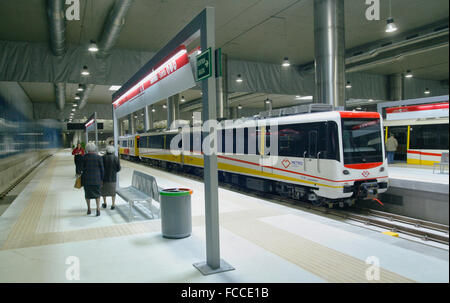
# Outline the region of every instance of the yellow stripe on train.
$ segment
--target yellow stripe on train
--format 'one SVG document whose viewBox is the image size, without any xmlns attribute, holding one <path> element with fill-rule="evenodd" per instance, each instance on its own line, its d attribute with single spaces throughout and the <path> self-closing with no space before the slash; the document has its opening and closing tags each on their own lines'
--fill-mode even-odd
<svg viewBox="0 0 450 303">
<path fill-rule="evenodd" d="M 257 176 L 280 180 L 304 183 L 309 184 L 315 186 L 321 186 L 331 188 L 337 188 L 335 189 L 343 188 L 343 186 L 333 186 L 300 179 L 281 175 L 265 172 L 262 171 L 235 165 L 218 162 L 218 169 L 220 170 L 246 174 L 249 175 Z M 167 155 L 146 155 L 142 157 L 166 161 L 176 162 L 181 164 L 181 156 Z M 203 158 L 188 156 L 184 156 L 184 163 L 188 165 L 193 165 L 203 167 L 204 163 Z"/>
</svg>

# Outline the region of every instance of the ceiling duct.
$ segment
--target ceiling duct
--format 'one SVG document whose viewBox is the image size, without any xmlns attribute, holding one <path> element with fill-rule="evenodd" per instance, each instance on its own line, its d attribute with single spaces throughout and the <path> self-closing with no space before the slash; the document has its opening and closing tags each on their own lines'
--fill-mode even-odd
<svg viewBox="0 0 450 303">
<path fill-rule="evenodd" d="M 402 41 L 377 48 L 362 54 L 351 57 L 345 59 L 346 64 L 351 64 L 359 62 L 376 57 L 382 53 L 390 51 L 422 42 L 427 41 L 441 37 L 448 37 L 449 33 L 449 29 L 447 28 L 442 30 L 413 38 L 409 39 L 406 39 Z"/>
<path fill-rule="evenodd" d="M 99 41 L 99 50 L 97 54 L 98 57 L 105 57 L 109 55 L 109 51 L 113 48 L 116 42 L 125 23 L 125 19 L 126 15 L 134 0 L 116 0 L 107 20 L 101 37 Z"/>
<path fill-rule="evenodd" d="M 96 86 L 93 84 L 87 84 L 80 99 L 78 108 L 81 109 L 85 106 L 88 100 L 90 94 L 94 88 Z"/>
<path fill-rule="evenodd" d="M 47 11 L 49 24 L 50 34 L 50 41 L 52 53 L 56 56 L 60 56 L 64 55 L 66 51 L 65 31 L 66 23 L 65 25 L 64 6 L 64 0 L 47 0 Z"/>
<path fill-rule="evenodd" d="M 65 98 L 66 84 L 64 83 L 55 83 L 54 85 L 55 87 L 56 103 L 59 110 L 63 110 L 65 105 Z"/>
</svg>

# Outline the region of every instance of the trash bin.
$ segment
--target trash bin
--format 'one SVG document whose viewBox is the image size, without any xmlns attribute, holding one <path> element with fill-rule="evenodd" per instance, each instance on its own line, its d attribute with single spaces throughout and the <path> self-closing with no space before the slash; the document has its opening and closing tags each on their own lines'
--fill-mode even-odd
<svg viewBox="0 0 450 303">
<path fill-rule="evenodd" d="M 171 189 L 165 189 L 160 192 L 161 202 L 160 206 L 161 210 L 161 217 L 162 233 L 163 237 L 175 239 L 187 237 L 191 235 L 192 230 L 191 207 L 191 198 L 192 190 L 184 188 L 173 188 Z"/>
</svg>

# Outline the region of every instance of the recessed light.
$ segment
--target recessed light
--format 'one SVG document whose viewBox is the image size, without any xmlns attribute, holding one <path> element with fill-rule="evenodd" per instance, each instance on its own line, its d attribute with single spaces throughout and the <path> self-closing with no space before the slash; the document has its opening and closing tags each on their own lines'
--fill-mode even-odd
<svg viewBox="0 0 450 303">
<path fill-rule="evenodd" d="M 240 73 L 239 75 L 238 73 L 236 80 L 236 82 L 240 83 L 244 81 L 243 80 Z"/>
<path fill-rule="evenodd" d="M 289 67 L 290 65 L 290 63 L 288 57 L 285 57 L 282 64 L 283 67 Z"/>
</svg>

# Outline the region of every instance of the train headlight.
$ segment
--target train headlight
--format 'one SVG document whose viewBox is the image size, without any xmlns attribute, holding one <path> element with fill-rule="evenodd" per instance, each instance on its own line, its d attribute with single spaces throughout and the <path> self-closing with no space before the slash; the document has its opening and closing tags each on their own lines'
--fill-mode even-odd
<svg viewBox="0 0 450 303">
<path fill-rule="evenodd" d="M 347 170 L 343 170 L 343 174 L 345 175 L 349 175 L 351 173 Z"/>
<path fill-rule="evenodd" d="M 381 167 L 380 169 L 380 173 L 381 172 L 385 171 L 385 167 Z"/>
</svg>

